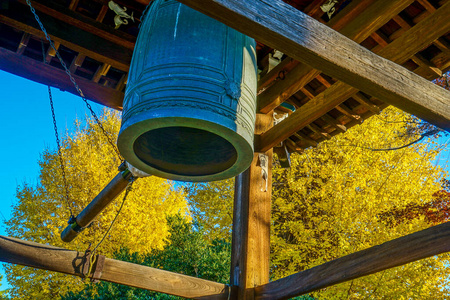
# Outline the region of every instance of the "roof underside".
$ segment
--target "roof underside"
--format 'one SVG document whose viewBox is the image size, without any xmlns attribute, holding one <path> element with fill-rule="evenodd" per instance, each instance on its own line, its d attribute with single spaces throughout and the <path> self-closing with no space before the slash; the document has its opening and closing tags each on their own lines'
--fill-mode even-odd
<svg viewBox="0 0 450 300">
<path fill-rule="evenodd" d="M 108 0 L 38 0 L 32 2 L 48 32 L 54 40 L 59 52 L 88 99 L 116 109 L 121 109 L 131 57 L 138 32 L 139 18 L 149 0 L 128 1 L 114 1 L 135 17 L 135 21 L 115 29 L 114 20 L 115 13 L 108 8 Z M 412 30 L 420 26 L 421 22 L 434 16 L 448 0 L 428 0 L 408 1 L 342 0 L 338 2 L 331 18 L 319 7 L 329 1 L 305 0 L 286 0 L 287 3 L 354 40 L 371 51 L 397 63 L 409 70 L 429 80 L 437 78 L 450 69 L 450 31 L 444 28 L 441 33 L 422 31 L 423 36 L 412 38 L 409 43 L 395 43 L 396 39 L 403 42 L 408 35 L 418 34 Z M 0 69 L 77 94 L 47 41 L 42 41 L 43 35 L 24 0 L 11 0 L 0 3 Z M 305 69 L 301 63 L 258 42 L 257 53 L 260 76 L 258 88 L 258 110 L 262 113 L 292 113 L 279 103 L 289 103 L 299 110 L 313 99 L 324 94 L 337 80 L 312 68 Z M 317 107 L 313 118 L 299 125 L 284 143 L 290 152 L 301 151 L 364 121 L 368 117 L 378 113 L 388 105 L 384 102 L 360 91 L 342 94 L 332 109 Z M 399 53 L 407 56 L 398 60 Z M 376 7 L 375 2 L 385 5 Z"/>
</svg>

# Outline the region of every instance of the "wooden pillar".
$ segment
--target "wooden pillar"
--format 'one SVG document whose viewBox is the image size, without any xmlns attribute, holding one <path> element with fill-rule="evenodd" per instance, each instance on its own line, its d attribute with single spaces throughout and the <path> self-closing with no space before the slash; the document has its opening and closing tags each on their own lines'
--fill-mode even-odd
<svg viewBox="0 0 450 300">
<path fill-rule="evenodd" d="M 231 273 L 231 283 L 234 287 L 233 290 L 232 299 L 253 299 L 253 288 L 269 282 L 270 227 L 271 193 L 272 188 L 271 181 L 272 151 L 271 149 L 264 153 L 255 153 L 252 163 L 248 170 L 239 175 L 235 179 L 235 189 L 232 246 Z M 265 131 L 272 126 L 272 114 L 257 114 L 255 133 L 259 134 Z"/>
</svg>

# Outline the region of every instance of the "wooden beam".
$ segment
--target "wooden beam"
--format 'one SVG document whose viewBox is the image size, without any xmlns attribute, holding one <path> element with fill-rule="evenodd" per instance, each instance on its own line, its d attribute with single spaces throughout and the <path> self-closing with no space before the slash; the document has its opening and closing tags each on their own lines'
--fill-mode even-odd
<svg viewBox="0 0 450 300">
<path fill-rule="evenodd" d="M 112 259 L 105 258 L 103 262 L 103 266 L 94 265 L 94 270 L 98 267 L 89 278 L 122 284 L 130 286 L 183 297 L 195 299 L 228 299 L 228 289 L 226 285 L 189 276 L 174 273 L 158 269 Z M 0 261 L 10 263 L 33 267 L 77 276 L 84 278 L 88 267 L 88 260 L 85 254 L 79 252 L 4 236 L 0 236 Z"/>
<path fill-rule="evenodd" d="M 264 154 L 264 159 L 259 158 L 260 153 L 255 153 L 253 161 L 249 169 L 237 176 L 235 180 L 235 189 L 232 243 L 231 274 L 231 284 L 237 288 L 233 299 L 253 299 L 253 287 L 264 284 L 269 282 L 270 227 L 271 197 L 271 191 L 272 187 L 271 180 L 272 149 Z M 271 115 L 257 114 L 255 133 L 263 132 L 272 125 L 273 120 Z"/>
<path fill-rule="evenodd" d="M 255 146 L 258 150 L 263 151 L 271 148 L 293 135 L 307 125 L 313 122 L 353 95 L 358 92 L 358 90 L 342 82 L 337 82 L 304 105 L 299 108 L 281 123 L 278 124 L 260 136 L 259 143 Z"/>
<path fill-rule="evenodd" d="M 340 133 L 343 133 L 347 131 L 347 127 L 341 124 L 335 119 L 329 115 L 327 114 L 325 114 L 321 116 L 321 119 L 327 123 L 329 125 L 335 128 L 336 131 Z"/>
<path fill-rule="evenodd" d="M 450 221 L 415 233 L 404 236 L 364 250 L 353 253 L 310 269 L 255 288 L 255 299 L 286 299 L 307 293 L 343 282 L 422 259 L 450 251 Z"/>
<path fill-rule="evenodd" d="M 371 103 L 369 99 L 361 93 L 359 92 L 355 94 L 351 97 L 354 99 L 369 110 L 377 114 L 381 113 L 381 109 L 377 106 Z"/>
<path fill-rule="evenodd" d="M 181 0 L 179 1 L 190 6 L 284 53 L 358 89 L 381 100 L 398 107 L 445 130 L 450 131 L 450 93 L 419 76 L 392 62 L 377 55 L 308 16 L 294 9 L 289 5 L 280 0 L 205 0 L 201 2 L 194 0 Z M 449 2 L 434 13 L 433 19 L 436 23 L 443 20 L 447 23 L 448 13 L 442 16 L 438 12 L 448 10 Z M 424 35 L 415 39 L 424 39 Z M 437 30 L 442 33 L 441 28 Z"/>
<path fill-rule="evenodd" d="M 103 5 L 99 13 L 96 18 L 96 21 L 102 23 L 104 19 L 109 9 L 110 8 L 106 5 Z M 135 40 L 134 38 L 133 44 L 133 48 L 134 48 Z"/>
<path fill-rule="evenodd" d="M 52 44 L 54 44 L 55 49 L 53 47 L 49 47 L 46 54 L 45 59 L 45 60 L 48 64 L 56 55 L 56 52 L 59 48 L 60 47 L 60 43 L 56 41 Z M 56 49 L 56 51 L 55 50 Z"/>
<path fill-rule="evenodd" d="M 70 10 L 75 10 L 78 4 L 79 0 L 71 0 L 69 7 Z"/>
<path fill-rule="evenodd" d="M 69 65 L 69 69 L 72 74 L 75 73 L 76 69 L 82 65 L 86 57 L 86 56 L 82 54 L 78 54 L 73 60 L 70 66 Z"/>
<path fill-rule="evenodd" d="M 329 22 L 330 27 L 337 30 L 344 35 L 358 43 L 360 43 L 410 4 L 412 0 L 384 0 L 373 3 L 369 1 L 358 1 L 364 4 L 357 6 L 350 11 L 354 11 L 359 12 L 358 16 L 347 23 L 343 22 L 349 19 L 342 17 L 340 21 L 340 16 L 347 16 L 347 11 L 343 11 Z M 299 64 L 288 74 L 283 82 L 276 83 L 259 96 L 258 101 L 259 112 L 266 113 L 285 101 L 322 72 L 304 64 Z M 359 7 L 363 5 L 364 11 Z M 335 51 L 331 48 L 330 51 Z M 358 4 L 357 1 L 354 5 Z"/>
<path fill-rule="evenodd" d="M 337 82 L 298 109 L 285 120 L 281 123 L 276 125 L 267 132 L 261 135 L 257 149 L 264 151 L 276 145 L 321 116 L 357 93 L 359 90 L 342 82 Z M 397 63 L 402 64 L 419 51 L 450 30 L 450 22 L 448 22 L 447 17 L 450 13 L 450 2 L 448 2 L 436 11 L 431 17 L 426 19 L 413 27 L 405 34 L 388 45 L 380 51 L 380 55 Z M 440 103 L 446 108 L 442 108 L 447 113 L 450 109 L 450 93 L 447 91 L 421 78 L 430 87 L 429 91 L 423 91 L 424 99 L 428 99 L 433 104 L 433 100 L 429 98 L 435 94 L 437 98 L 442 97 Z M 439 123 L 440 127 L 448 131 L 450 128 L 450 116 L 441 118 Z M 419 95 L 413 90 L 411 90 L 412 95 Z M 406 88 L 412 88 L 407 86 L 408 82 L 404 82 Z M 427 119 L 432 123 L 436 120 Z M 398 80 L 398 84 L 403 83 Z"/>
<path fill-rule="evenodd" d="M 96 35 L 101 38 L 131 50 L 133 50 L 137 38 L 122 31 L 118 31 L 107 25 L 101 23 L 109 8 L 106 4 L 102 8 L 98 16 L 99 20 L 94 21 L 91 19 L 73 11 L 75 8 L 67 8 L 53 1 L 31 0 L 32 5 L 38 12 L 39 15 L 43 13 L 63 22 L 81 29 L 92 34 Z M 26 4 L 26 0 L 17 0 L 23 4 Z M 76 2 L 75 6 L 78 4 L 78 0 Z M 73 5 L 74 1 L 70 4 Z"/>
<path fill-rule="evenodd" d="M 22 55 L 18 55 L 15 53 L 2 48 L 0 48 L 0 69 L 24 78 L 43 84 L 52 86 L 79 96 L 68 76 L 63 70 L 51 66 Z M 114 89 L 105 87 L 75 75 L 73 75 L 87 99 L 115 109 L 121 110 L 124 94 L 121 92 Z"/>
<path fill-rule="evenodd" d="M 132 50 L 116 44 L 91 33 L 87 32 L 44 13 L 40 12 L 39 16 L 48 33 L 54 41 L 56 41 L 69 48 L 82 53 L 100 62 L 106 63 L 117 69 L 127 72 L 131 61 L 132 54 Z M 34 17 L 31 13 L 29 7 L 15 1 L 10 1 L 9 8 L 0 11 L 0 22 L 23 31 L 39 37 L 45 37 Z"/>
<path fill-rule="evenodd" d="M 27 33 L 23 33 L 22 37 L 16 52 L 18 55 L 22 55 L 25 50 L 25 49 L 28 45 L 31 35 Z"/>
<path fill-rule="evenodd" d="M 106 75 L 110 69 L 111 66 L 107 64 L 102 64 L 104 65 L 99 66 L 92 79 L 92 81 L 98 83 L 100 80 L 102 76 L 106 76 Z"/>
</svg>

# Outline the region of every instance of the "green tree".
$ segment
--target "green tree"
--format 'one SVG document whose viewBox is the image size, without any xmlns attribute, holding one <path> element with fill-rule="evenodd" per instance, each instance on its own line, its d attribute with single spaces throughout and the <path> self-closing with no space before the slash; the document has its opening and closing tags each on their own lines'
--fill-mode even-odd
<svg viewBox="0 0 450 300">
<path fill-rule="evenodd" d="M 233 214 L 233 202 L 229 200 L 233 199 L 234 191 L 234 178 L 225 180 L 206 183 L 194 183 L 185 185 L 185 189 L 190 207 L 192 216 L 205 230 L 210 240 L 219 239 L 224 239 L 231 242 L 231 238 Z"/>
<path fill-rule="evenodd" d="M 168 245 L 162 250 L 156 249 L 147 254 L 132 253 L 127 249 L 122 249 L 115 253 L 115 258 L 126 261 L 192 276 L 223 283 L 228 283 L 231 251 L 230 244 L 224 240 L 213 240 L 211 244 L 209 239 L 205 238 L 205 231 L 199 226 L 187 221 L 184 217 L 179 215 L 168 218 L 168 223 L 170 227 L 170 235 Z M 72 292 L 63 297 L 64 300 L 81 300 L 86 299 L 101 300 L 126 299 L 133 300 L 156 299 L 182 299 L 182 298 L 106 282 L 101 283 L 88 285 L 84 290 L 77 293 Z"/>
<path fill-rule="evenodd" d="M 60 239 L 60 233 L 66 226 L 70 215 L 69 206 L 75 215 L 83 209 L 117 173 L 117 168 L 120 162 L 102 132 L 91 118 L 83 129 L 79 121 L 77 131 L 63 139 L 62 151 L 65 164 L 70 197 L 70 202 L 66 201 L 57 151 L 48 149 L 42 155 L 40 163 L 40 177 L 36 186 L 26 183 L 17 188 L 17 201 L 13 207 L 11 219 L 6 222 L 8 235 L 19 238 L 85 252 L 89 244 L 96 245 L 104 234 L 117 213 L 122 202 L 123 194 L 98 216 L 91 226 L 84 230 L 72 243 L 63 243 Z M 121 248 L 125 247 L 131 252 L 147 253 L 155 249 L 163 249 L 169 235 L 169 227 L 166 220 L 168 216 L 180 214 L 189 219 L 187 205 L 183 192 L 175 190 L 170 182 L 153 176 L 136 181 L 113 228 L 99 248 L 99 252 L 110 257 Z M 82 290 L 84 284 L 80 278 L 21 266 L 7 265 L 6 272 L 8 280 L 12 287 L 10 292 L 13 299 L 57 299 L 68 291 Z M 104 127 L 114 140 L 119 128 L 120 121 L 117 113 L 106 111 L 101 118 Z"/>
<path fill-rule="evenodd" d="M 436 219 L 425 215 L 444 204 L 433 196 L 438 191 L 442 190 L 441 181 L 447 174 L 432 162 L 441 149 L 432 139 L 425 143 L 414 143 L 408 147 L 390 151 L 377 151 L 383 149 L 394 148 L 411 143 L 431 128 L 408 115 L 390 107 L 377 116 L 371 118 L 362 125 L 350 129 L 346 132 L 320 144 L 317 148 L 306 149 L 304 153 L 291 155 L 291 169 L 282 169 L 275 163 L 273 170 L 272 223 L 271 236 L 271 276 L 273 280 L 302 271 L 343 256 L 428 227 L 436 223 Z M 447 281 L 449 270 L 448 255 L 441 255 L 331 287 L 311 294 L 318 299 L 444 299 L 448 293 Z M 206 222 L 213 222 L 206 228 L 215 228 L 216 224 L 228 223 L 228 207 L 232 206 L 231 191 L 217 196 L 217 188 L 221 183 L 201 185 L 201 192 L 190 193 L 190 204 L 202 203 L 203 199 L 208 199 L 197 213 Z M 406 222 L 389 223 L 387 215 L 413 207 L 421 207 L 417 214 Z"/>
</svg>

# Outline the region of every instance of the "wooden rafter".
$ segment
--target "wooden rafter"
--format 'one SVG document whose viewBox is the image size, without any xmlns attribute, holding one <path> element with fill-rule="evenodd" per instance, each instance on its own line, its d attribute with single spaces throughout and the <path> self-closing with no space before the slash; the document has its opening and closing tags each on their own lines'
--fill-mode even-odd
<svg viewBox="0 0 450 300">
<path fill-rule="evenodd" d="M 131 60 L 132 53 L 132 49 L 120 45 L 100 37 L 96 34 L 88 32 L 45 13 L 40 12 L 39 15 L 42 22 L 45 26 L 52 39 L 69 48 L 87 55 L 96 60 L 109 64 L 119 70 L 128 71 Z M 0 10 L 0 22 L 21 30 L 27 33 L 43 38 L 44 36 L 39 26 L 34 17 L 31 13 L 29 7 L 20 3 L 10 0 L 9 9 Z"/>
<path fill-rule="evenodd" d="M 206 0 L 201 3 L 193 0 L 182 0 L 180 1 L 262 42 L 283 52 L 296 59 L 322 71 L 354 87 L 419 117 L 446 130 L 450 130 L 450 92 L 446 91 L 423 78 L 407 70 L 393 62 L 382 58 L 306 15 L 295 10 L 280 0 L 269 1 L 265 0 L 254 1 L 250 0 Z M 264 145 L 263 150 L 270 146 Z M 443 6 L 448 7 L 448 3 Z"/>
<path fill-rule="evenodd" d="M 128 49 L 133 50 L 135 45 L 136 37 L 133 36 L 120 31 L 115 30 L 104 24 L 100 23 L 100 20 L 103 19 L 108 9 L 107 5 L 103 6 L 100 15 L 99 13 L 99 20 L 94 21 L 89 18 L 74 12 L 70 7 L 66 8 L 52 1 L 33 0 L 31 3 L 38 13 L 43 13 L 55 19 L 81 29 L 97 36 L 103 39 L 114 43 Z M 26 0 L 18 0 L 21 4 L 26 4 Z"/>
<path fill-rule="evenodd" d="M 295 132 L 301 129 L 321 116 L 357 93 L 359 90 L 342 82 L 338 82 L 318 95 L 295 112 L 286 120 L 275 126 L 270 130 L 262 135 L 258 149 L 262 151 L 266 150 L 270 148 L 289 137 Z M 403 63 L 417 52 L 450 30 L 450 23 L 446 18 L 450 13 L 450 1 L 437 11 L 429 18 L 413 27 L 405 34 L 388 45 L 379 52 L 381 56 L 401 64 Z M 448 111 L 450 107 L 450 97 L 448 92 L 440 88 L 425 80 L 423 80 L 434 87 L 435 90 L 443 95 L 442 103 Z M 443 119 L 441 127 L 449 131 L 450 125 L 450 120 Z M 430 91 L 428 97 L 432 96 L 432 91 Z M 445 100 L 447 95 L 447 103 Z"/>
<path fill-rule="evenodd" d="M 330 22 L 329 26 L 358 43 L 360 43 L 376 30 L 383 25 L 400 12 L 412 2 L 412 0 L 396 0 L 394 1 L 385 0 L 372 3 L 365 1 L 356 1 L 354 5 L 363 3 L 365 5 L 358 5 L 366 10 L 356 9 L 352 9 L 360 12 L 356 18 L 350 20 L 344 11 L 339 19 L 339 15 Z M 287 79 L 276 83 L 259 96 L 258 103 L 259 112 L 266 113 L 285 101 L 322 72 L 304 64 L 298 64 L 288 75 Z M 349 9 L 352 7 L 345 7 Z"/>
<path fill-rule="evenodd" d="M 47 85 L 53 86 L 63 90 L 68 91 L 76 95 L 79 95 L 66 73 L 62 70 L 46 64 L 43 64 L 33 59 L 19 55 L 13 52 L 0 48 L 0 69 L 22 77 L 29 78 L 31 73 L 34 81 Z M 114 89 L 104 87 L 86 79 L 74 75 L 79 86 L 87 98 L 103 105 L 113 108 L 121 110 L 124 95 L 122 91 L 118 91 Z"/>
</svg>

